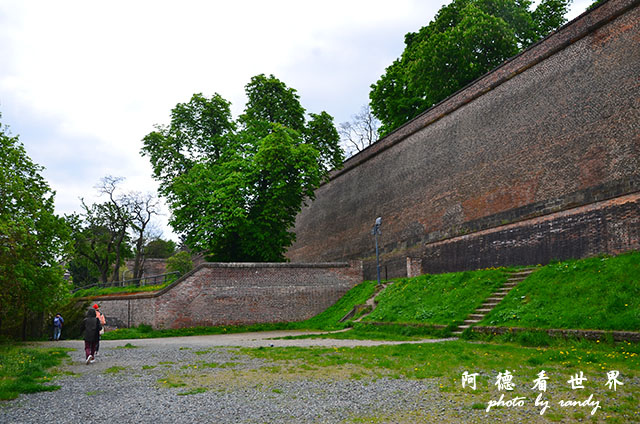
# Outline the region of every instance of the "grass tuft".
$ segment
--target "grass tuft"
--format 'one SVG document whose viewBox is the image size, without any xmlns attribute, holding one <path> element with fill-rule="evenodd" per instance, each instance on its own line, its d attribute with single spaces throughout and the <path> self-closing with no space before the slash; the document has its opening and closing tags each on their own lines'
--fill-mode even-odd
<svg viewBox="0 0 640 424">
<path fill-rule="evenodd" d="M 60 364 L 67 356 L 68 349 L 42 349 L 26 348 L 18 345 L 6 344 L 0 344 L 0 400 L 9 400 L 17 398 L 21 394 L 58 390 L 60 386 L 50 384 L 53 376 L 45 370 Z"/>
</svg>

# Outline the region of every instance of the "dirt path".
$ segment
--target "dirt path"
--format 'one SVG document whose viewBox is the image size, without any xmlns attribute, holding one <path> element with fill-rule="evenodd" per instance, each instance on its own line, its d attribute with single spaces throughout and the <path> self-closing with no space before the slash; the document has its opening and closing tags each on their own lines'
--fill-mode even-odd
<svg viewBox="0 0 640 424">
<path fill-rule="evenodd" d="M 326 332 L 290 331 L 269 331 L 267 332 L 256 332 L 198 336 L 141 339 L 123 340 L 104 340 L 100 342 L 103 347 L 113 348 L 131 343 L 137 346 L 170 346 L 183 345 L 209 347 L 215 346 L 260 347 L 311 347 L 315 346 L 322 347 L 345 347 L 368 346 L 426 343 L 434 343 L 454 340 L 458 338 L 430 339 L 403 341 L 387 341 L 340 339 L 280 339 L 283 337 L 316 334 L 326 334 Z M 59 346 L 83 349 L 83 340 L 67 340 L 56 342 L 39 342 L 38 345 L 50 347 Z"/>
</svg>

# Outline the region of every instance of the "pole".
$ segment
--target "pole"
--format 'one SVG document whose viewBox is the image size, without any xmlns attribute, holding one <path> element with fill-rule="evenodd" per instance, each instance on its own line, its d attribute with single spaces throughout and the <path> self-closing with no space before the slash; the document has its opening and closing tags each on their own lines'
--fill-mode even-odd
<svg viewBox="0 0 640 424">
<path fill-rule="evenodd" d="M 378 242 L 378 231 L 376 231 L 375 236 L 376 257 L 377 269 L 377 284 L 379 285 L 381 284 L 380 271 L 379 253 Z"/>
<path fill-rule="evenodd" d="M 381 284 L 380 273 L 379 249 L 378 241 L 378 237 L 381 233 L 380 226 L 381 228 L 381 217 L 378 217 L 375 222 L 372 232 L 375 238 L 376 257 L 377 277 L 377 284 L 379 285 Z"/>
</svg>

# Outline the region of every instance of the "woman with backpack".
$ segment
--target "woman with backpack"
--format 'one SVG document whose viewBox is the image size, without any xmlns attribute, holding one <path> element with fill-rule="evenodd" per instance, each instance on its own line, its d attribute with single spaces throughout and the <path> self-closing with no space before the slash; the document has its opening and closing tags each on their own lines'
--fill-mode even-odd
<svg viewBox="0 0 640 424">
<path fill-rule="evenodd" d="M 93 309 L 95 310 L 96 316 L 99 321 L 101 325 L 101 329 L 98 335 L 98 339 L 95 350 L 95 355 L 93 356 L 97 356 L 98 354 L 100 342 L 100 336 L 105 333 L 104 332 L 104 327 L 106 323 L 106 320 L 104 316 L 99 309 L 99 308 L 98 304 L 94 304 Z"/>
<path fill-rule="evenodd" d="M 60 313 L 57 313 L 53 320 L 53 340 L 57 342 L 60 338 L 61 334 L 61 329 L 64 323 L 64 319 L 62 317 Z"/>
<path fill-rule="evenodd" d="M 99 339 L 99 333 L 102 328 L 100 322 L 96 316 L 96 311 L 91 307 L 87 312 L 82 324 L 83 337 L 85 345 L 86 363 L 87 365 L 94 362 L 97 344 Z"/>
</svg>

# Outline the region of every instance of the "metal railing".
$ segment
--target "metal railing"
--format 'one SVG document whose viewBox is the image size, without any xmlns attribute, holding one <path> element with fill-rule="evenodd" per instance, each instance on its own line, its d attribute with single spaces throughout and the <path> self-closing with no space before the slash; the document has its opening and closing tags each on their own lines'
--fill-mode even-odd
<svg viewBox="0 0 640 424">
<path fill-rule="evenodd" d="M 161 285 L 167 283 L 172 276 L 176 277 L 171 279 L 174 281 L 178 279 L 181 272 L 175 271 L 169 273 L 127 280 L 110 282 L 100 282 L 73 289 L 72 294 L 80 290 L 96 287 L 102 288 L 113 287 L 127 287 L 136 286 L 140 287 L 150 285 Z"/>
</svg>

